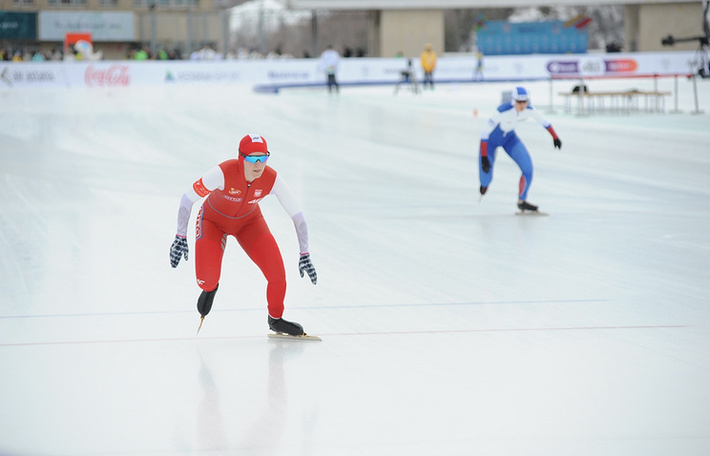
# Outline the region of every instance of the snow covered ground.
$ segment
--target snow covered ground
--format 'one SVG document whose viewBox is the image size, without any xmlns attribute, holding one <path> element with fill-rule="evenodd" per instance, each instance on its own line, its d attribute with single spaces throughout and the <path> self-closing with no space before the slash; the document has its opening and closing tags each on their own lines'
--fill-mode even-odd
<svg viewBox="0 0 710 456">
<path fill-rule="evenodd" d="M 490 192 L 479 203 L 477 155 L 479 133 L 509 84 L 442 85 L 419 96 L 387 87 L 344 88 L 338 97 L 321 90 L 287 90 L 267 96 L 239 86 L 172 86 L 126 89 L 4 90 L 0 100 L 0 455 L 471 455 L 708 455 L 710 444 L 710 81 L 699 81 L 701 115 L 696 115 L 691 82 L 680 80 L 678 104 L 683 113 L 579 116 L 564 113 L 558 95 L 550 113 L 548 83 L 528 83 L 534 101 L 552 122 L 564 145 L 556 150 L 546 130 L 531 121 L 517 131 L 532 153 L 536 172 L 529 199 L 551 215 L 547 217 L 515 217 L 519 171 L 508 157 L 500 153 Z M 320 342 L 277 342 L 267 339 L 264 279 L 232 238 L 228 241 L 219 293 L 198 337 L 193 258 L 172 270 L 168 252 L 174 236 L 179 197 L 205 170 L 234 155 L 239 138 L 254 131 L 269 142 L 271 162 L 302 201 L 310 229 L 311 254 L 320 279 L 315 287 L 297 274 L 298 248 L 292 223 L 273 197 L 261 206 L 282 249 L 289 281 L 285 315 L 324 339 Z M 652 89 L 652 80 L 589 81 L 590 90 Z M 573 82 L 556 82 L 552 93 L 570 89 Z M 657 88 L 673 91 L 673 79 L 666 79 Z"/>
</svg>

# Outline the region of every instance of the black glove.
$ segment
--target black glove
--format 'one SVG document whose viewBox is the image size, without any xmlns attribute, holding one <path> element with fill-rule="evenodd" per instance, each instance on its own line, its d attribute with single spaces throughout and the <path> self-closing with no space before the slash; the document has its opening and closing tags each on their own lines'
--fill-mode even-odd
<svg viewBox="0 0 710 456">
<path fill-rule="evenodd" d="M 171 246 L 170 251 L 170 261 L 173 268 L 177 267 L 179 263 L 182 255 L 187 262 L 188 259 L 188 245 L 186 237 L 183 237 L 179 235 L 176 235 L 175 239 Z"/>
<path fill-rule="evenodd" d="M 554 147 L 560 149 L 561 149 L 561 144 L 562 144 L 560 139 L 556 138 L 553 139 Z"/>
<path fill-rule="evenodd" d="M 301 254 L 299 262 L 299 269 L 301 278 L 305 277 L 304 276 L 304 272 L 307 273 L 312 283 L 316 284 L 317 280 L 317 276 L 316 271 L 310 259 L 309 253 Z"/>
<path fill-rule="evenodd" d="M 484 173 L 489 173 L 490 169 L 490 162 L 488 156 L 482 156 L 481 159 L 481 168 Z"/>
</svg>

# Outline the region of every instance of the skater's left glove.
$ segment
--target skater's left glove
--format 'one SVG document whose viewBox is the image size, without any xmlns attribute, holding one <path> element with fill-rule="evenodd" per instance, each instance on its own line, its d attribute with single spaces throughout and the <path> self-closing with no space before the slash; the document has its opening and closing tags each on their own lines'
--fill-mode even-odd
<svg viewBox="0 0 710 456">
<path fill-rule="evenodd" d="M 561 144 L 562 144 L 560 139 L 558 138 L 554 138 L 553 141 L 554 147 L 560 149 L 561 149 Z"/>
<path fill-rule="evenodd" d="M 301 254 L 299 262 L 299 269 L 301 278 L 305 277 L 304 276 L 304 272 L 307 273 L 312 283 L 316 284 L 317 280 L 317 276 L 315 268 L 312 263 L 310 257 L 309 253 Z"/>
</svg>

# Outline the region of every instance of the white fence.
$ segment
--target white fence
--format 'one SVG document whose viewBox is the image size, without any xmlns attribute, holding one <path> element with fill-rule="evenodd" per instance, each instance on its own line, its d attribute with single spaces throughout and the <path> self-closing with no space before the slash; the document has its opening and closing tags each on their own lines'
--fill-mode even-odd
<svg viewBox="0 0 710 456">
<path fill-rule="evenodd" d="M 22 88 L 60 86 L 73 87 L 136 86 L 172 84 L 228 83 L 251 84 L 258 91 L 277 91 L 281 88 L 325 84 L 326 80 L 318 59 L 291 59 L 285 60 L 168 61 L 139 61 L 49 62 L 0 62 L 0 88 Z M 623 77 L 664 76 L 693 73 L 695 54 L 691 52 L 664 52 L 660 53 L 506 56 L 487 57 L 483 60 L 482 73 L 476 75 L 476 56 L 440 56 L 434 76 L 436 83 L 484 81 L 514 81 L 580 77 Z M 400 74 L 407 66 L 407 58 L 349 58 L 341 60 L 338 72 L 338 80 L 341 85 L 396 84 L 400 79 Z M 414 69 L 422 75 L 418 59 L 413 59 Z"/>
</svg>

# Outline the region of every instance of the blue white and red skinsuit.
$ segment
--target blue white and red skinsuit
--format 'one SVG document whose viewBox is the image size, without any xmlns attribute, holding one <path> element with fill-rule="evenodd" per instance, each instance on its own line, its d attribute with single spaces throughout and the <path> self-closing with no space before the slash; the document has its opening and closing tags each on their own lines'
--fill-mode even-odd
<svg viewBox="0 0 710 456">
<path fill-rule="evenodd" d="M 549 121 L 545 117 L 532 107 L 530 101 L 522 112 L 517 112 L 515 108 L 515 102 L 511 101 L 500 105 L 495 113 L 491 116 L 481 134 L 479 154 L 479 174 L 481 186 L 488 187 L 492 180 L 497 147 L 501 146 L 520 168 L 522 175 L 520 179 L 518 200 L 526 200 L 533 176 L 533 164 L 528 150 L 515 133 L 515 129 L 518 124 L 530 118 L 534 119 L 547 129 L 554 139 L 558 139 L 557 135 Z M 484 156 L 488 156 L 491 165 L 488 173 L 483 172 L 480 158 Z"/>
<path fill-rule="evenodd" d="M 250 258 L 260 268 L 268 283 L 266 292 L 269 315 L 275 319 L 282 318 L 286 288 L 286 275 L 280 250 L 263 217 L 258 202 L 268 195 L 276 195 L 282 206 L 294 222 L 301 254 L 308 253 L 308 232 L 305 218 L 293 193 L 275 170 L 266 165 L 260 177 L 248 183 L 244 174 L 244 160 L 240 158 L 225 161 L 209 171 L 193 184 L 183 196 L 179 207 L 177 232 L 178 236 L 186 236 L 191 210 L 194 203 L 206 196 L 197 218 L 196 227 L 195 258 L 196 278 L 199 287 L 206 291 L 215 290 L 220 279 L 222 259 L 228 235 L 233 235 Z"/>
</svg>

